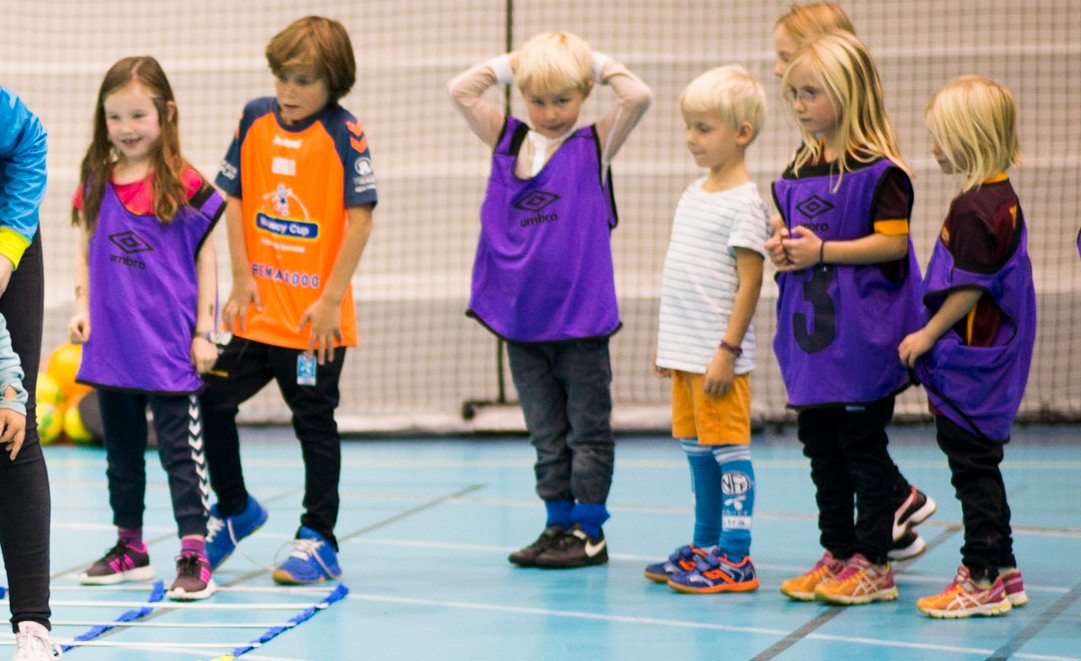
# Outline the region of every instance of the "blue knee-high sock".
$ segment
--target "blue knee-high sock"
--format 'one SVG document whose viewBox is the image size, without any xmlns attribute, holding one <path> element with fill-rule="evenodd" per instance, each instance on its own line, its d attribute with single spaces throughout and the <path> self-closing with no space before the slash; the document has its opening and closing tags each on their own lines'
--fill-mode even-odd
<svg viewBox="0 0 1081 661">
<path fill-rule="evenodd" d="M 738 563 L 749 553 L 751 541 L 751 528 L 755 491 L 755 480 L 749 446 L 743 445 L 723 445 L 713 447 L 713 455 L 722 475 L 721 481 L 723 492 L 723 529 L 720 539 L 721 550 L 732 561 Z"/>
<path fill-rule="evenodd" d="M 550 527 L 554 525 L 558 525 L 565 529 L 569 529 L 571 525 L 571 519 L 570 514 L 574 505 L 573 501 L 555 500 L 545 502 L 547 513 L 547 518 L 546 527 Z"/>
<path fill-rule="evenodd" d="M 601 527 L 605 521 L 609 518 L 609 514 L 604 503 L 597 504 L 577 503 L 574 506 L 570 514 L 570 519 L 572 523 L 578 523 L 584 532 L 595 538 L 599 537 L 601 533 Z"/>
<path fill-rule="evenodd" d="M 721 480 L 722 474 L 710 446 L 698 444 L 695 438 L 681 439 L 681 446 L 687 457 L 690 466 L 695 507 L 695 522 L 693 538 L 693 545 L 700 548 L 715 547 L 719 542 L 722 530 L 722 502 L 723 498 Z"/>
</svg>

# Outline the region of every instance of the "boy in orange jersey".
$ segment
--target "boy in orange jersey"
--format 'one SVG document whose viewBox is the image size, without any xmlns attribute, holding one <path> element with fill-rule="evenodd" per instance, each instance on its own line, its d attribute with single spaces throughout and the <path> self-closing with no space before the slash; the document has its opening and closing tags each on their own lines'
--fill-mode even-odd
<svg viewBox="0 0 1081 661">
<path fill-rule="evenodd" d="M 340 441 L 333 413 L 339 402 L 339 379 L 347 347 L 359 343 L 350 281 L 368 240 L 377 195 L 367 141 L 359 122 L 336 102 L 355 84 L 355 62 L 349 35 L 340 23 L 317 16 L 297 20 L 271 40 L 265 54 L 275 79 L 275 95 L 248 102 L 216 183 L 227 194 L 226 219 L 234 285 L 222 313 L 225 329 L 234 333 L 208 377 L 203 403 L 207 458 L 212 486 L 218 498 L 208 522 L 207 552 L 214 569 L 235 549 L 237 542 L 264 524 L 268 512 L 245 490 L 236 423 L 237 407 L 275 379 L 290 410 L 305 462 L 304 508 L 292 553 L 272 574 L 276 583 L 309 584 L 340 577 L 334 531 L 339 507 Z"/>
</svg>

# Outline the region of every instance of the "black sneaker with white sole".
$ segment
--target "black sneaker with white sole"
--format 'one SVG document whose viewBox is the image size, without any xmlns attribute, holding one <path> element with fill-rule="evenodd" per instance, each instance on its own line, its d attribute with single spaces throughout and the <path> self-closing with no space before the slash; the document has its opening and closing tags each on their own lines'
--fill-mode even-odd
<svg viewBox="0 0 1081 661">
<path fill-rule="evenodd" d="M 906 536 L 909 529 L 923 522 L 935 512 L 937 508 L 935 501 L 912 485 L 909 493 L 895 511 L 893 526 L 893 538 L 896 543 Z"/>
<path fill-rule="evenodd" d="M 563 535 L 565 531 L 561 525 L 553 525 L 546 528 L 537 539 L 531 544 L 511 553 L 507 558 L 511 563 L 523 567 L 534 567 L 537 557 L 555 545 Z"/>
<path fill-rule="evenodd" d="M 927 549 L 927 544 L 914 529 L 909 529 L 901 539 L 894 542 L 892 547 L 887 554 L 890 560 L 899 561 L 911 559 L 920 555 Z"/>
<path fill-rule="evenodd" d="M 557 540 L 554 546 L 541 553 L 535 560 L 535 567 L 554 569 L 574 568 L 604 564 L 608 562 L 608 555 L 606 543 L 602 529 L 598 537 L 594 537 L 583 531 L 580 525 L 576 523 Z"/>
</svg>

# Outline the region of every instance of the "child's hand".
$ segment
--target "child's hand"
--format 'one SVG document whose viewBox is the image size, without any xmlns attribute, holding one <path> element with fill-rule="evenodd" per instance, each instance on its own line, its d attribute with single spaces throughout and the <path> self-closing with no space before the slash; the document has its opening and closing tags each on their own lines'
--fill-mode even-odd
<svg viewBox="0 0 1081 661">
<path fill-rule="evenodd" d="M 735 355 L 728 351 L 722 349 L 717 352 L 711 361 L 703 377 L 703 389 L 706 394 L 716 396 L 723 396 L 731 390 L 734 379 L 734 369 Z"/>
<path fill-rule="evenodd" d="M 658 351 L 655 347 L 653 354 L 652 367 L 654 375 L 660 378 L 671 378 L 671 369 L 658 367 L 656 363 Z"/>
<path fill-rule="evenodd" d="M 216 345 L 201 334 L 193 338 L 190 349 L 190 354 L 191 364 L 195 367 L 197 374 L 203 374 L 207 372 L 212 368 L 218 357 L 218 353 Z"/>
<path fill-rule="evenodd" d="M 903 339 L 899 346 L 899 356 L 902 363 L 908 367 L 914 367 L 918 358 L 932 348 L 935 341 L 925 329 L 920 330 L 910 334 Z"/>
<path fill-rule="evenodd" d="M 311 328 L 309 336 L 308 355 L 315 354 L 319 364 L 323 364 L 333 359 L 335 343 L 341 343 L 340 305 L 327 301 L 321 296 L 313 302 L 301 317 L 297 330 L 301 333 L 306 325 L 311 324 Z"/>
<path fill-rule="evenodd" d="M 71 318 L 67 326 L 70 342 L 77 344 L 84 344 L 89 340 L 90 334 L 90 323 L 89 316 L 82 313 L 78 313 Z"/>
<path fill-rule="evenodd" d="M 246 327 L 246 321 L 249 307 L 253 305 L 257 312 L 262 312 L 262 305 L 257 284 L 253 276 L 249 274 L 244 277 L 234 277 L 233 285 L 228 299 L 222 310 L 222 321 L 226 330 L 231 332 L 239 320 L 239 330 L 244 331 Z"/>
<path fill-rule="evenodd" d="M 764 246 L 771 261 L 778 269 L 790 263 L 782 241 L 790 237 L 786 227 L 782 226 L 777 228 L 764 245 Z"/>
<path fill-rule="evenodd" d="M 5 408 L 0 408 L 0 445 L 6 445 L 9 452 L 9 458 L 14 461 L 24 442 L 26 425 L 26 416 L 13 410 Z M 14 399 L 17 393 L 13 387 L 8 386 L 3 395 L 5 399 Z"/>
<path fill-rule="evenodd" d="M 781 244 L 788 259 L 788 264 L 777 267 L 783 271 L 794 271 L 811 267 L 820 263 L 821 248 L 823 241 L 811 230 L 803 226 L 797 226 L 791 232 L 789 237 L 781 240 Z"/>
</svg>

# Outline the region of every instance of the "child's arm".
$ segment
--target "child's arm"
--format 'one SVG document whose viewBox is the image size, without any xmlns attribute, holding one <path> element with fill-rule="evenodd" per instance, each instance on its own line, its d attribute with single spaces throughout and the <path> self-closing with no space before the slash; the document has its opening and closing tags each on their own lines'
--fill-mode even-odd
<svg viewBox="0 0 1081 661">
<path fill-rule="evenodd" d="M 70 341 L 76 344 L 86 343 L 90 339 L 89 284 L 88 249 L 89 235 L 84 225 L 80 232 L 78 251 L 74 266 L 74 274 L 76 313 L 70 320 L 67 327 Z"/>
<path fill-rule="evenodd" d="M 229 297 L 222 310 L 222 320 L 225 330 L 232 331 L 238 322 L 240 331 L 245 330 L 248 308 L 253 305 L 258 312 L 262 312 L 262 307 L 257 284 L 251 272 L 251 265 L 248 257 L 243 220 L 243 208 L 241 198 L 228 195 L 226 201 L 225 216 L 233 284 Z"/>
<path fill-rule="evenodd" d="M 598 139 L 602 147 L 602 165 L 610 163 L 629 135 L 650 106 L 653 96 L 649 87 L 621 64 L 600 53 L 594 53 L 593 58 L 594 77 L 598 83 L 610 85 L 620 102 L 616 107 L 596 123 Z"/>
<path fill-rule="evenodd" d="M 217 348 L 207 335 L 215 330 L 216 268 L 216 253 L 212 237 L 208 236 L 196 256 L 197 292 L 197 306 L 196 323 L 190 349 L 191 362 L 198 374 L 203 374 L 212 368 L 218 356 Z"/>
<path fill-rule="evenodd" d="M 942 335 L 972 311 L 982 296 L 983 290 L 975 288 L 958 288 L 949 293 L 938 310 L 924 328 L 905 337 L 899 345 L 899 355 L 903 364 L 913 368 L 918 357 L 929 351 Z"/>
<path fill-rule="evenodd" d="M 751 249 L 735 247 L 737 273 L 739 282 L 723 341 L 725 345 L 740 348 L 753 316 L 760 294 L 764 269 L 764 257 Z M 718 396 L 726 394 L 732 387 L 736 354 L 721 345 L 706 370 L 703 381 L 704 391 L 708 394 Z"/>
<path fill-rule="evenodd" d="M 797 226 L 792 230 L 789 238 L 780 241 L 788 260 L 787 264 L 779 264 L 778 269 L 784 271 L 795 271 L 825 263 L 852 264 L 874 264 L 899 260 L 908 254 L 908 234 L 884 234 L 877 232 L 853 240 L 843 241 L 823 241 L 811 230 L 803 226 Z"/>
<path fill-rule="evenodd" d="M 28 394 L 21 383 L 24 375 L 19 357 L 12 347 L 10 334 L 7 329 L 6 320 L 0 317 L 0 393 L 4 393 L 0 399 L 0 445 L 8 445 L 9 458 L 14 460 L 21 448 L 25 437 L 26 421 L 26 405 L 28 401 Z"/>
<path fill-rule="evenodd" d="M 340 309 L 341 303 L 364 250 L 372 229 L 372 214 L 374 205 L 367 204 L 348 208 L 348 225 L 330 274 L 321 294 L 302 315 L 298 327 L 298 332 L 311 323 L 308 348 L 309 354 L 317 353 L 319 365 L 332 359 L 335 343 L 341 341 L 341 328 Z"/>
<path fill-rule="evenodd" d="M 0 192 L 0 255 L 6 259 L 0 259 L 0 295 L 5 291 L 13 272 L 37 231 L 39 223 L 38 210 L 44 196 L 46 179 L 46 133 L 37 117 L 29 111 L 19 98 L 5 89 L 0 88 L 0 160 L 4 160 L 4 175 Z"/>
<path fill-rule="evenodd" d="M 448 92 L 452 100 L 475 134 L 488 145 L 493 148 L 497 145 L 505 120 L 505 114 L 483 98 L 483 94 L 491 87 L 497 84 L 511 84 L 513 80 L 512 65 L 513 53 L 497 57 L 473 67 L 454 78 L 448 84 Z"/>
</svg>

